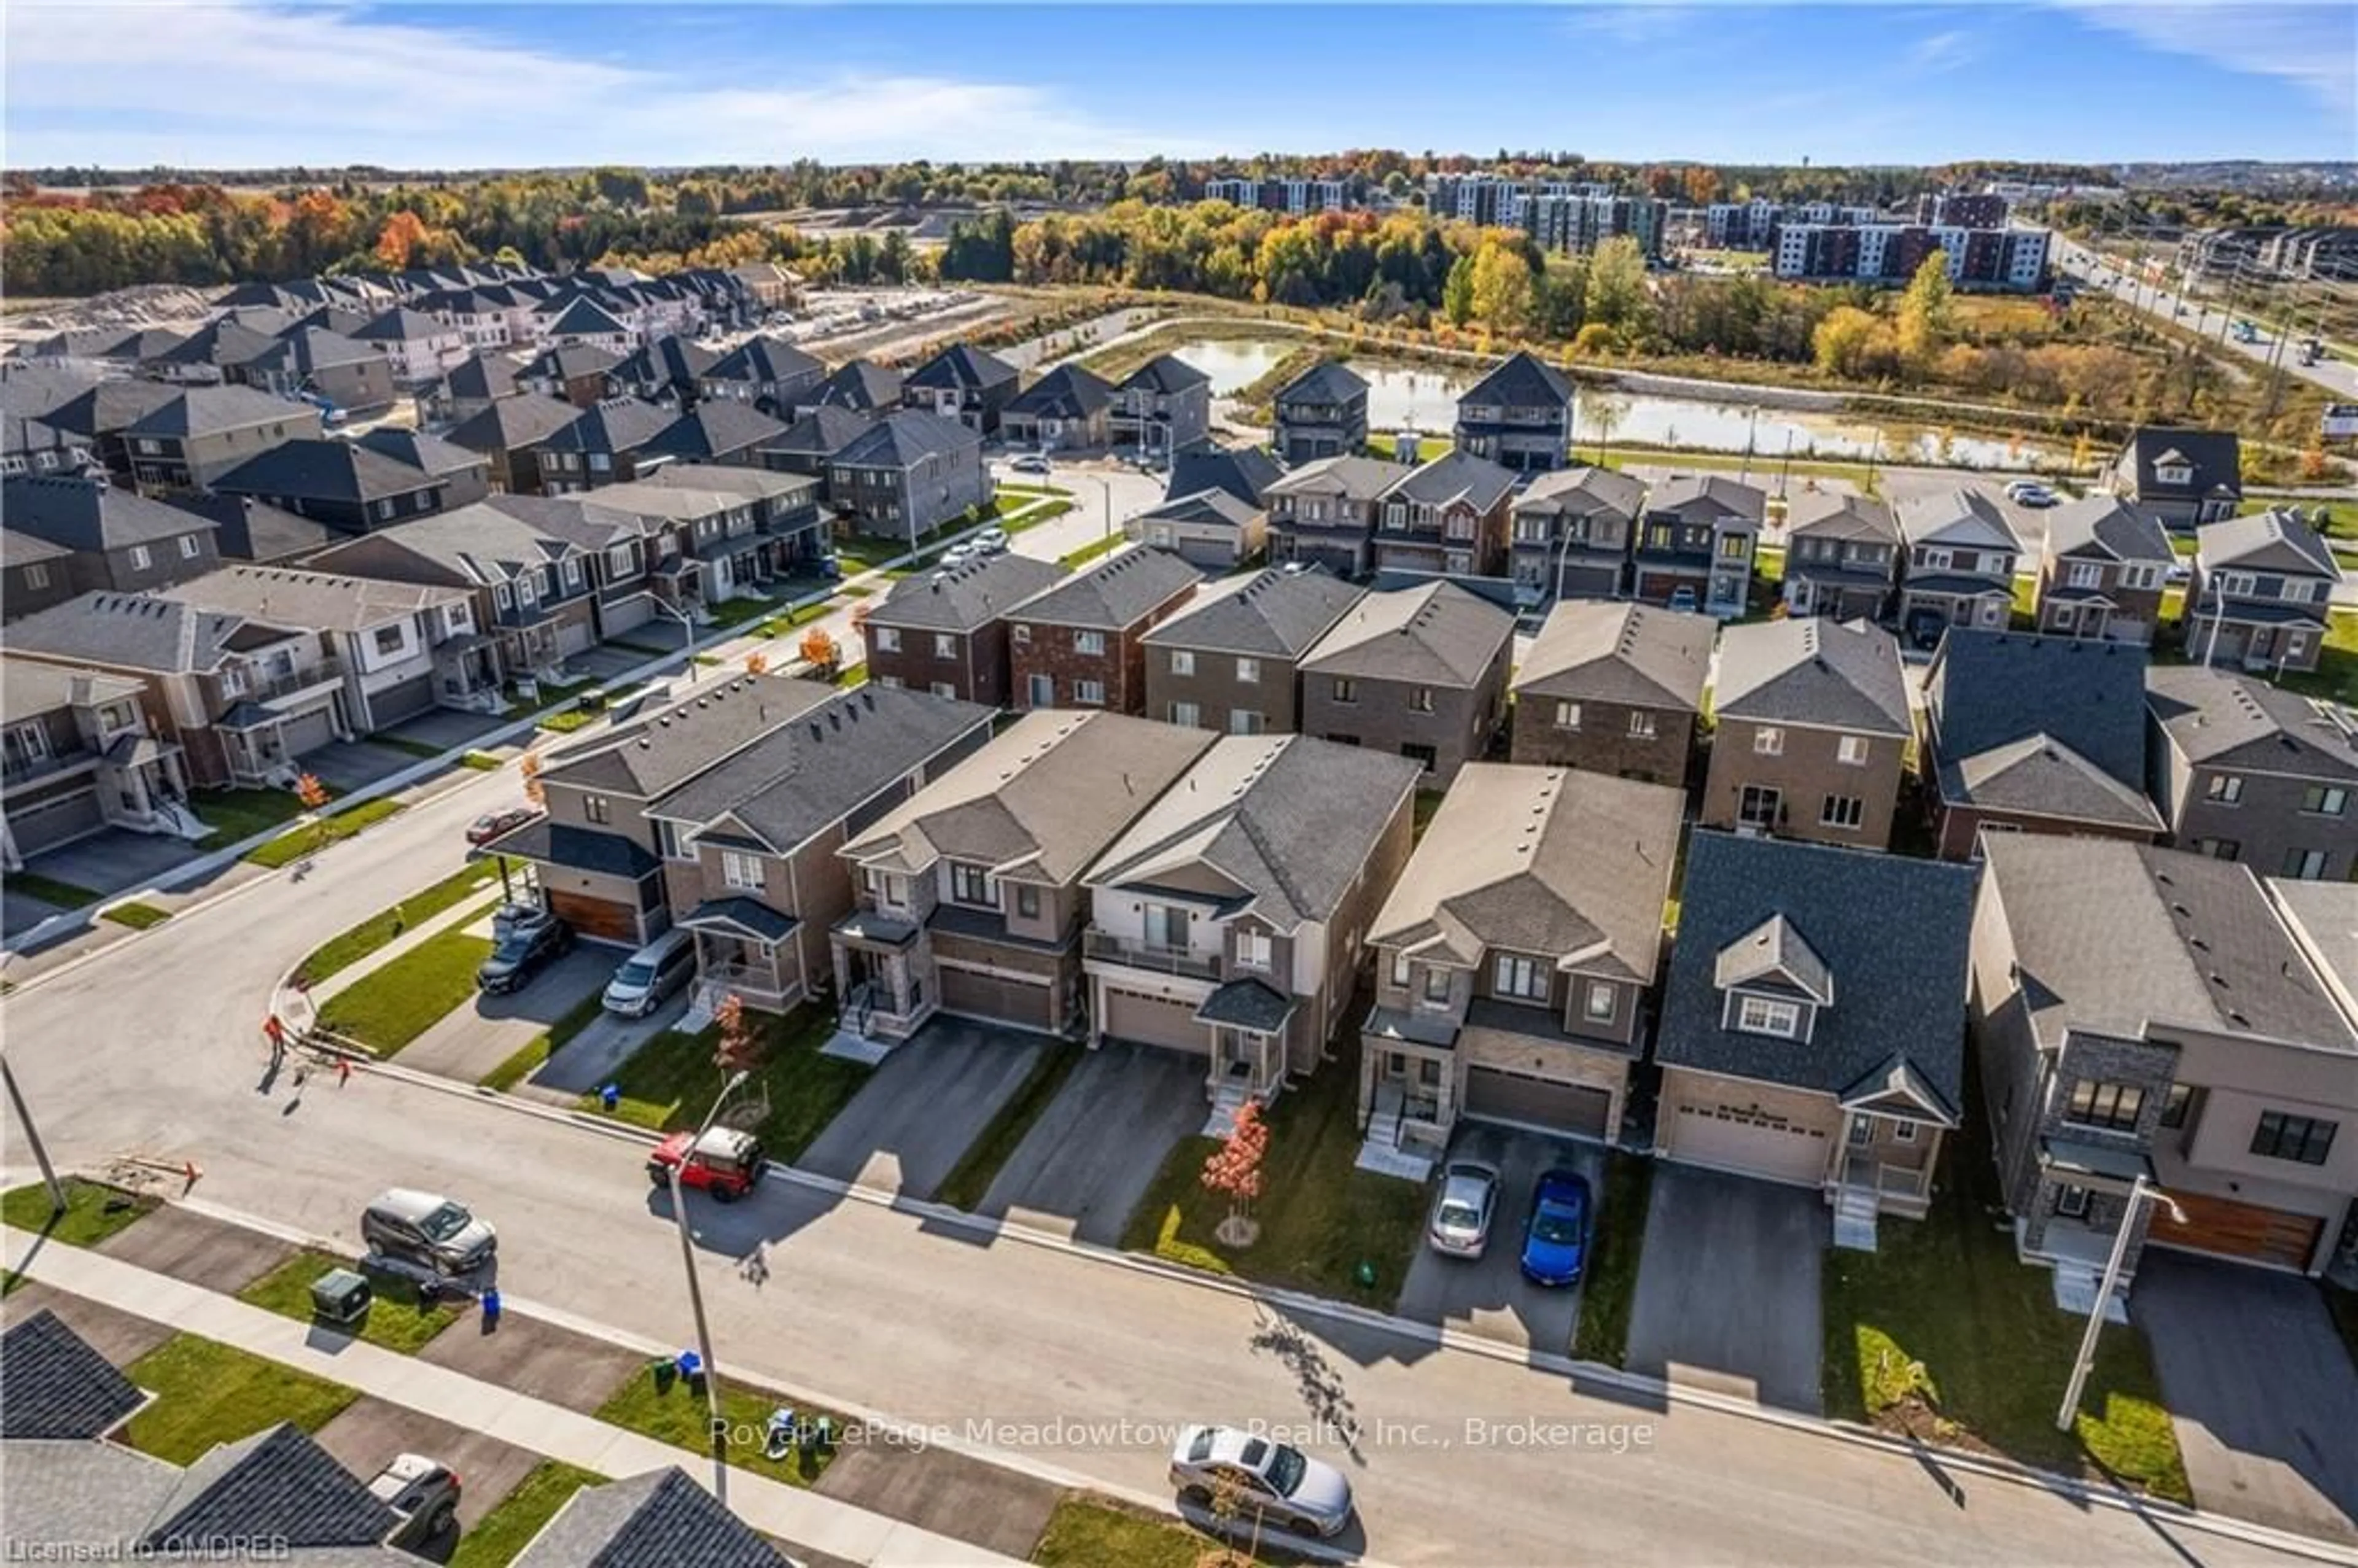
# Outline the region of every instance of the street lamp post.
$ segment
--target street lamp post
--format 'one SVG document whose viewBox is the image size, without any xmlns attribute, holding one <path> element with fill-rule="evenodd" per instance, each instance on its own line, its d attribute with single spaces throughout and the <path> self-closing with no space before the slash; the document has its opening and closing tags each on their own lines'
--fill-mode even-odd
<svg viewBox="0 0 2358 1568">
<path fill-rule="evenodd" d="M 0 1082 L 5 1082 L 6 1095 L 35 1156 L 50 1195 L 53 1216 L 63 1214 L 69 1206 L 67 1195 L 51 1162 L 5 1054 L 0 1054 Z"/>
<path fill-rule="evenodd" d="M 2151 1200 L 2168 1208 L 2178 1221 L 2184 1222 L 2184 1210 L 2140 1173 L 2132 1186 L 2108 1258 L 2096 1299 L 2093 1306 L 2056 1420 L 2057 1430 L 2067 1433 L 2071 1430 L 2110 1301 L 2116 1288 L 2126 1253 L 2129 1238 L 2136 1224 L 2141 1206 Z"/>
<path fill-rule="evenodd" d="M 720 1393 L 709 1328 L 697 1267 L 691 1229 L 687 1221 L 682 1178 L 686 1162 L 717 1119 L 728 1098 L 750 1076 L 746 1070 L 738 1070 L 726 1082 L 682 1157 L 671 1163 L 668 1175 L 669 1191 L 685 1270 L 704 1379 L 714 1472 L 714 1492 L 724 1503 L 727 1497 L 727 1470 Z"/>
</svg>

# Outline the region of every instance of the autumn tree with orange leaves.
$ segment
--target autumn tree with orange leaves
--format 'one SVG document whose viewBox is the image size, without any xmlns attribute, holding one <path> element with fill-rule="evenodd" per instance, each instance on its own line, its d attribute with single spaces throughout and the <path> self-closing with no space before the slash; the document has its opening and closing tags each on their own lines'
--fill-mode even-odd
<svg viewBox="0 0 2358 1568">
<path fill-rule="evenodd" d="M 1262 1192 L 1264 1161 L 1271 1134 L 1258 1102 L 1248 1098 L 1235 1114 L 1231 1130 L 1203 1166 L 1200 1180 L 1206 1190 L 1228 1199 L 1229 1211 L 1216 1228 L 1215 1237 L 1224 1245 L 1235 1248 L 1249 1247 L 1259 1235 L 1259 1224 L 1250 1216 L 1250 1206 Z"/>
</svg>

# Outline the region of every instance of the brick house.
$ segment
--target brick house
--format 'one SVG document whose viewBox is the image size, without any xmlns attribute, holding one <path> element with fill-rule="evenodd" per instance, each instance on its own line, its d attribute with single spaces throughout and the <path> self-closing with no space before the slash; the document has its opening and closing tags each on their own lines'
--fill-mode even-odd
<svg viewBox="0 0 2358 1568">
<path fill-rule="evenodd" d="M 1192 599 L 1203 579 L 1198 569 L 1173 553 L 1152 549 L 1127 549 L 1064 577 L 1012 610 L 1008 615 L 1012 706 L 1018 708 L 1096 708 L 1130 715 L 1145 712 L 1148 655 L 1142 638 Z"/>
<path fill-rule="evenodd" d="M 674 420 L 676 413 L 631 396 L 604 397 L 540 442 L 534 450 L 543 488 L 546 493 L 558 494 L 635 480 L 654 456 L 651 444 Z"/>
<path fill-rule="evenodd" d="M 1427 769 L 1429 787 L 1445 787 L 1465 763 L 1485 756 L 1503 714 L 1515 623 L 1511 613 L 1444 580 L 1372 593 L 1360 598 L 1302 659 L 1301 729 L 1303 733 L 1413 757 Z"/>
<path fill-rule="evenodd" d="M 1018 391 L 1021 373 L 1015 366 L 964 342 L 950 345 L 907 374 L 901 383 L 903 406 L 929 413 L 957 423 L 987 440 L 1000 431 L 1002 410 Z"/>
<path fill-rule="evenodd" d="M 1298 563 L 1317 566 L 1344 578 L 1361 578 L 1374 569 L 1373 535 L 1383 494 L 1400 476 L 1397 465 L 1357 455 L 1314 460 L 1292 470 L 1267 487 L 1271 560 L 1277 565 Z"/>
<path fill-rule="evenodd" d="M 1505 569 L 1515 473 L 1495 462 L 1462 450 L 1452 450 L 1422 464 L 1397 478 L 1381 494 L 1378 508 L 1379 527 L 1371 544 L 1374 569 L 1494 577 Z"/>
<path fill-rule="evenodd" d="M 582 412 L 594 407 L 607 396 L 608 375 L 621 362 L 623 354 L 586 344 L 551 345 L 531 359 L 517 373 L 517 383 L 527 390 L 563 400 Z"/>
<path fill-rule="evenodd" d="M 961 424 L 930 413 L 906 410 L 885 415 L 832 456 L 826 485 L 830 500 L 855 531 L 871 536 L 912 542 L 990 501 L 991 477 L 982 460 L 980 438 Z"/>
<path fill-rule="evenodd" d="M 446 432 L 444 439 L 483 456 L 487 462 L 487 482 L 492 492 L 532 495 L 545 492 L 540 454 L 543 444 L 571 425 L 581 411 L 570 404 L 533 392 L 498 399 Z"/>
<path fill-rule="evenodd" d="M 1781 597 L 1790 614 L 1881 622 L 1890 611 L 1898 578 L 1901 535 L 1888 506 L 1876 498 L 1816 491 L 1796 495 L 1788 502 L 1787 535 Z"/>
<path fill-rule="evenodd" d="M 2154 665 L 2146 674 L 2150 790 L 2174 846 L 2223 860 L 2241 861 L 2266 876 L 2343 881 L 2358 877 L 2358 739 L 2347 710 L 2234 671 L 2199 666 Z"/>
<path fill-rule="evenodd" d="M 2239 665 L 2247 669 L 2315 670 L 2321 656 L 2332 591 L 2342 579 L 2341 567 L 2328 546 L 2313 527 L 2287 512 L 2270 511 L 2204 525 L 2200 530 L 2183 620 L 2188 656 L 2202 664 Z"/>
<path fill-rule="evenodd" d="M 936 568 L 899 580 L 883 598 L 868 601 L 868 614 L 860 621 L 870 679 L 886 686 L 905 686 L 997 708 L 1014 705 L 1017 692 L 1010 673 L 1010 612 L 1059 580 L 1063 568 L 1011 552 Z"/>
<path fill-rule="evenodd" d="M 325 438 L 308 438 L 286 441 L 216 477 L 210 487 L 217 493 L 257 500 L 323 524 L 343 535 L 357 535 L 442 511 L 450 481 L 355 441 Z"/>
<path fill-rule="evenodd" d="M 787 420 L 827 375 L 825 363 L 791 343 L 764 334 L 747 339 L 704 372 L 698 384 L 701 402 L 730 401 L 744 404 L 776 419 Z"/>
<path fill-rule="evenodd" d="M 1646 493 L 1643 482 L 1617 471 L 1578 464 L 1537 477 L 1515 495 L 1510 505 L 1510 565 L 1519 603 L 1541 608 L 1565 599 L 1612 600 L 1627 595 L 1630 549 Z"/>
<path fill-rule="evenodd" d="M 2097 494 L 2069 503 L 2049 514 L 2039 563 L 2035 606 L 2036 625 L 2041 633 L 2150 645 L 2159 622 L 2164 591 L 2176 558 L 2165 531 L 2157 520 L 2112 496 Z"/>
<path fill-rule="evenodd" d="M 1723 629 L 1714 689 L 1714 733 L 1699 820 L 1706 826 L 1875 849 L 1887 848 L 1914 730 L 1898 646 L 1889 634 L 1868 623 L 1807 618 L 1733 625 Z"/>
<path fill-rule="evenodd" d="M 11 478 L 0 481 L 0 513 L 7 539 L 7 592 L 0 609 L 11 620 L 89 591 L 139 592 L 205 574 L 220 566 L 215 523 L 195 512 L 108 485 L 101 475 Z"/>
<path fill-rule="evenodd" d="M 1582 769 L 1684 788 L 1718 626 L 1711 618 L 1624 602 L 1565 601 L 1556 604 L 1514 674 L 1510 760 L 1516 763 Z"/>
<path fill-rule="evenodd" d="M 1190 602 L 1145 634 L 1145 714 L 1175 724 L 1240 735 L 1290 732 L 1298 730 L 1299 660 L 1358 600 L 1363 590 L 1319 569 L 1270 568 L 1206 584 Z"/>
</svg>

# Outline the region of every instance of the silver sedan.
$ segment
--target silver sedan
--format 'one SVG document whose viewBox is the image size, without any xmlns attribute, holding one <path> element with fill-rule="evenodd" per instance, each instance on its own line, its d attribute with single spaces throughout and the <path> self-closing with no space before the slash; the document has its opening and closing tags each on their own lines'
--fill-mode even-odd
<svg viewBox="0 0 2358 1568">
<path fill-rule="evenodd" d="M 1501 1185 L 1500 1173 L 1490 1163 L 1475 1160 L 1457 1160 L 1446 1164 L 1428 1227 L 1428 1240 L 1435 1250 L 1455 1257 L 1479 1260 L 1487 1247 Z"/>
</svg>

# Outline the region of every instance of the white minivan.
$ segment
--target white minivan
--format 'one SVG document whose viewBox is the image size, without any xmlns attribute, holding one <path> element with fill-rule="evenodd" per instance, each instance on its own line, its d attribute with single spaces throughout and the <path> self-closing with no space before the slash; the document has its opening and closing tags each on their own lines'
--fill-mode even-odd
<svg viewBox="0 0 2358 1568">
<path fill-rule="evenodd" d="M 637 951 L 615 972 L 603 994 L 603 1007 L 625 1017 L 644 1017 L 692 979 L 697 968 L 696 946 L 689 932 L 675 928 Z"/>
</svg>

